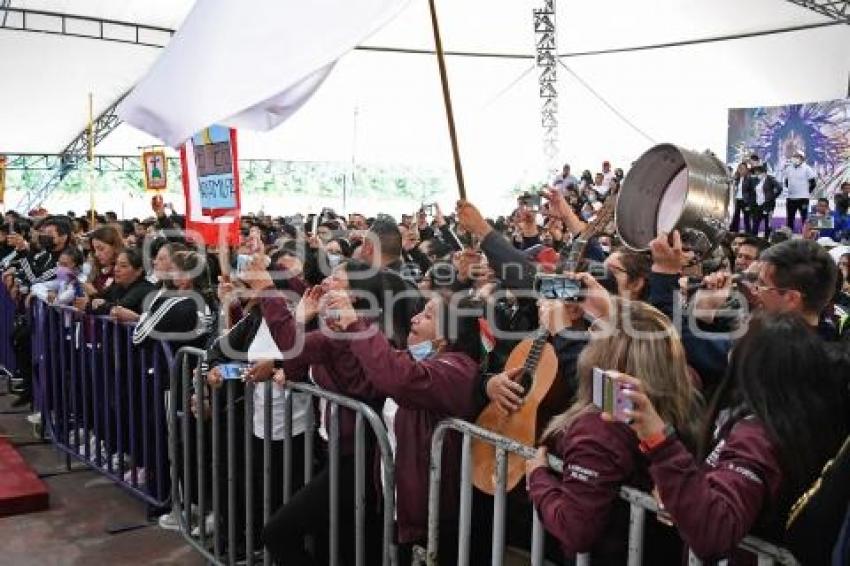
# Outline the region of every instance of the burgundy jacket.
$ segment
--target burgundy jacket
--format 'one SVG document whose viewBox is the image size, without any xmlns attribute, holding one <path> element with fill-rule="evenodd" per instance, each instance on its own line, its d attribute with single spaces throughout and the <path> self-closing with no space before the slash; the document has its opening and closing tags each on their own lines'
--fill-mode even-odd
<svg viewBox="0 0 850 566">
<path fill-rule="evenodd" d="M 379 413 L 385 398 L 366 377 L 365 372 L 358 359 L 351 355 L 348 341 L 334 340 L 320 331 L 304 332 L 300 330 L 282 295 L 263 297 L 260 302 L 263 317 L 277 346 L 284 355 L 282 366 L 288 378 L 297 381 L 307 381 L 308 369 L 312 369 L 312 380 L 319 386 L 329 391 L 348 396 L 364 402 Z M 340 445 L 342 454 L 353 454 L 355 418 L 353 411 L 340 407 Z M 303 344 L 297 344 L 299 337 L 303 338 Z"/>
<path fill-rule="evenodd" d="M 552 453 L 563 460 L 564 470 L 562 476 L 547 467 L 537 468 L 528 479 L 529 496 L 537 509 L 544 527 L 559 541 L 566 556 L 590 552 L 592 564 L 626 564 L 629 517 L 628 505 L 618 497 L 620 488 L 627 485 L 646 491 L 652 490 L 647 461 L 640 451 L 637 435 L 626 424 L 604 422 L 597 408 L 588 407 L 570 426 L 547 442 Z M 644 564 L 677 564 L 681 556 L 681 545 L 674 531 L 648 516 L 646 526 Z"/>
<path fill-rule="evenodd" d="M 729 427 L 705 462 L 700 465 L 679 440 L 669 439 L 650 453 L 650 472 L 666 509 L 673 519 L 683 539 L 700 558 L 707 560 L 730 555 L 745 536 L 759 523 L 767 525 L 770 517 L 777 517 L 781 506 L 783 477 L 776 448 L 762 423 L 754 418 L 746 418 Z"/>
<path fill-rule="evenodd" d="M 427 535 L 429 476 L 431 438 L 437 424 L 446 417 L 455 417 L 472 421 L 477 412 L 476 395 L 479 376 L 479 365 L 466 354 L 455 352 L 444 352 L 420 362 L 414 361 L 408 352 L 395 350 L 383 334 L 375 332 L 370 336 L 350 341 L 350 351 L 359 362 L 367 378 L 380 394 L 392 398 L 399 406 L 394 423 L 394 430 L 397 440 L 395 457 L 398 539 L 401 544 L 424 541 Z M 445 437 L 441 486 L 441 516 L 450 517 L 456 514 L 459 499 L 460 441 L 459 435 L 450 433 Z M 365 322 L 357 322 L 349 330 L 363 332 L 368 328 Z"/>
</svg>

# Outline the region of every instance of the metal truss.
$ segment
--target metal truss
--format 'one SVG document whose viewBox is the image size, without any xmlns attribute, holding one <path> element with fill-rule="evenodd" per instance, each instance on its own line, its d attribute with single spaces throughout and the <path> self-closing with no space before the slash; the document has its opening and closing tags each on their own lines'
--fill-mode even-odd
<svg viewBox="0 0 850 566">
<path fill-rule="evenodd" d="M 0 0 L 0 10 L 4 11 L 0 17 L 0 29 L 4 29 L 46 34 L 76 37 L 160 48 L 165 47 L 175 32 L 171 29 L 141 24 L 92 17 L 10 7 L 9 0 Z"/>
<path fill-rule="evenodd" d="M 850 24 L 850 1 L 846 0 L 787 0 L 788 2 L 811 10 L 828 17 L 836 21 Z"/>
<path fill-rule="evenodd" d="M 69 173 L 88 159 L 89 138 L 88 127 L 76 136 L 60 154 L 54 172 L 40 189 L 26 193 L 17 204 L 15 208 L 21 212 L 25 212 L 40 205 Z M 122 123 L 116 112 L 117 107 L 130 91 L 128 91 L 101 113 L 93 122 L 93 145 L 95 146 Z"/>
<path fill-rule="evenodd" d="M 539 78 L 539 96 L 541 100 L 541 126 L 543 130 L 543 153 L 546 157 L 550 168 L 555 170 L 555 160 L 559 153 L 558 144 L 559 139 L 558 130 L 558 109 L 557 70 L 558 58 L 557 53 L 555 0 L 543 0 L 543 7 L 533 10 L 534 29 L 536 44 L 536 65 L 540 71 Z"/>
<path fill-rule="evenodd" d="M 7 170 L 34 171 L 52 171 L 61 167 L 62 159 L 61 154 L 7 154 L 8 163 Z M 111 156 L 100 155 L 94 157 L 92 164 L 95 170 L 103 173 L 138 172 L 142 171 L 140 156 L 115 155 Z M 168 167 L 180 167 L 179 157 L 168 157 Z"/>
</svg>

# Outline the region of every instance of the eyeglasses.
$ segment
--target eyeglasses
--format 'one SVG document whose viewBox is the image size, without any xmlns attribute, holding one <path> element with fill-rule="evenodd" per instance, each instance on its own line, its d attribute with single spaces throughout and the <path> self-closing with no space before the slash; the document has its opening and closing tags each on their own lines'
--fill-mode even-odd
<svg viewBox="0 0 850 566">
<path fill-rule="evenodd" d="M 765 293 L 769 291 L 775 291 L 780 294 L 793 290 L 791 289 L 783 288 L 772 286 L 767 285 L 757 282 L 752 285 L 752 289 L 756 294 L 760 294 Z"/>
</svg>

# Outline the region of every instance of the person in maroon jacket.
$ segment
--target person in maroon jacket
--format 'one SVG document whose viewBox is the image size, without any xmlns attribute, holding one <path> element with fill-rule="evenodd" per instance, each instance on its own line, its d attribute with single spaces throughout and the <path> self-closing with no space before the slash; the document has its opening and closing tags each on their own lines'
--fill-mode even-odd
<svg viewBox="0 0 850 566">
<path fill-rule="evenodd" d="M 567 411 L 552 419 L 543 436 L 543 444 L 535 458 L 527 462 L 527 486 L 530 498 L 537 509 L 544 527 L 560 542 L 564 555 L 570 557 L 580 553 L 591 553 L 592 564 L 624 564 L 626 560 L 629 517 L 628 506 L 618 498 L 620 487 L 626 485 L 649 491 L 652 487 L 646 458 L 639 449 L 639 438 L 624 422 L 608 423 L 601 419 L 601 410 L 592 403 L 592 375 L 594 367 L 637 375 L 667 421 L 673 423 L 685 438 L 695 438 L 696 420 L 699 398 L 688 376 L 685 353 L 678 334 L 668 319 L 659 311 L 644 303 L 611 298 L 611 309 L 604 328 L 592 331 L 590 341 L 579 357 L 577 366 L 578 388 L 576 399 Z M 655 521 L 648 521 L 647 536 L 652 542 L 644 546 L 650 552 L 643 563 L 651 564 L 677 563 L 681 550 L 674 532 Z M 545 456 L 549 450 L 564 461 L 564 472 L 560 476 L 548 467 Z"/>
<path fill-rule="evenodd" d="M 711 560 L 732 556 L 735 562 L 743 558 L 734 549 L 750 531 L 779 543 L 791 504 L 817 477 L 826 461 L 836 453 L 848 431 L 846 388 L 832 372 L 824 346 L 802 316 L 794 313 L 779 313 L 756 318 L 733 351 L 729 370 L 712 403 L 701 449 L 702 463 L 676 438 L 669 418 L 655 409 L 660 403 L 646 394 L 645 380 L 630 376 L 642 373 L 629 371 L 617 377 L 636 407 L 628 414 L 650 464 L 649 471 L 664 506 L 684 540 L 700 559 Z"/>
<path fill-rule="evenodd" d="M 475 299 L 465 298 L 451 305 L 439 297 L 431 298 L 423 311 L 412 318 L 407 339 L 407 350 L 396 350 L 382 333 L 370 328 L 370 323 L 358 317 L 347 295 L 339 294 L 330 299 L 327 308 L 339 313 L 334 328 L 347 334 L 340 337 L 364 370 L 367 380 L 387 398 L 382 411 L 395 458 L 397 540 L 399 544 L 399 564 L 411 563 L 413 544 L 425 544 L 428 525 L 429 466 L 432 435 L 437 424 L 446 417 L 473 420 L 480 408 L 477 395 L 482 354 L 479 320 L 483 313 L 483 305 Z M 450 519 L 441 523 L 440 563 L 455 564 L 457 545 L 456 513 L 459 491 L 460 438 L 449 434 L 444 445 L 440 514 Z"/>
<path fill-rule="evenodd" d="M 304 325 L 319 314 L 322 294 L 353 293 L 360 298 L 354 302 L 359 310 L 380 312 L 382 304 L 370 304 L 362 297 L 371 296 L 379 300 L 383 297 L 382 274 L 363 262 L 350 261 L 340 265 L 322 284 L 321 288 L 314 288 L 304 295 L 295 314 L 290 310 L 285 295 L 276 289 L 266 266 L 265 257 L 258 253 L 239 277 L 254 290 L 261 292 L 259 300 L 261 313 L 278 348 L 283 353 L 282 370 L 288 380 L 304 381 L 309 379 L 326 390 L 350 396 L 367 404 L 377 411 L 381 410 L 385 397 L 368 379 L 360 361 L 350 354 L 349 343 L 331 338 L 331 333 L 320 330 L 305 332 Z M 325 467 L 268 520 L 262 536 L 264 543 L 276 562 L 296 566 L 323 562 L 327 546 L 323 541 L 328 532 L 329 484 L 329 469 Z M 354 556 L 354 487 L 355 469 L 354 446 L 355 414 L 344 408 L 340 408 L 340 515 L 340 556 Z M 367 531 L 379 524 L 374 506 L 377 496 L 367 481 Z M 314 537 L 315 554 L 311 555 L 304 546 L 307 536 Z M 260 381 L 270 376 L 249 373 L 245 379 Z M 369 563 L 380 559 L 370 554 L 377 551 L 373 544 L 368 546 Z M 369 542 L 377 539 L 370 531 Z M 374 442 L 370 436 L 366 443 Z"/>
</svg>

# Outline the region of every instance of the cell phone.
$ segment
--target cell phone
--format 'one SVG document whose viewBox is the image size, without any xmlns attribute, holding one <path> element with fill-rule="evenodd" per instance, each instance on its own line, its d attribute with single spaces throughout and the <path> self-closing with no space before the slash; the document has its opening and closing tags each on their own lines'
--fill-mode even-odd
<svg viewBox="0 0 850 566">
<path fill-rule="evenodd" d="M 435 216 L 436 214 L 436 203 L 431 203 L 429 204 L 423 204 L 420 210 L 422 212 L 423 212 L 429 216 Z"/>
<path fill-rule="evenodd" d="M 218 366 L 224 380 L 241 380 L 243 372 L 248 368 L 248 364 L 235 362 L 228 362 L 230 363 L 225 363 Z"/>
<path fill-rule="evenodd" d="M 808 223 L 812 229 L 821 230 L 829 230 L 834 229 L 834 219 L 832 216 L 820 215 L 814 215 L 809 217 Z"/>
<path fill-rule="evenodd" d="M 624 390 L 610 374 L 609 372 L 594 366 L 592 373 L 592 402 L 603 411 L 613 416 L 614 418 L 623 422 L 627 422 L 631 418 L 626 415 L 625 410 L 634 410 L 634 404 L 632 400 L 626 396 Z"/>
<path fill-rule="evenodd" d="M 570 279 L 563 275 L 553 274 L 536 274 L 534 284 L 534 291 L 541 297 L 545 299 L 558 299 L 571 302 L 582 300 L 581 292 L 584 287 L 580 280 Z"/>
</svg>

